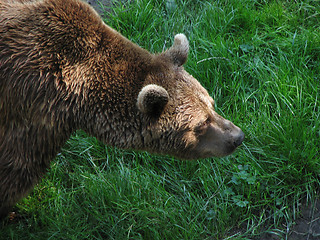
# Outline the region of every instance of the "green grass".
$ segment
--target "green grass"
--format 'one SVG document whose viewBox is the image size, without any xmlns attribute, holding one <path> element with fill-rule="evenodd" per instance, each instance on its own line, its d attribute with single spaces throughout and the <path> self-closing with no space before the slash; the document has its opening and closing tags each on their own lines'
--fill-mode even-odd
<svg viewBox="0 0 320 240">
<path fill-rule="evenodd" d="M 188 36 L 191 50 L 185 68 L 203 84 L 216 101 L 217 112 L 231 120 L 243 129 L 246 135 L 245 143 L 237 152 L 228 157 L 189 162 L 181 161 L 168 157 L 119 150 L 107 147 L 80 131 L 73 135 L 52 165 L 51 171 L 29 196 L 21 201 L 16 207 L 22 216 L 22 220 L 3 225 L 0 231 L 0 239 L 245 239 L 252 239 L 267 231 L 276 232 L 284 238 L 299 216 L 301 203 L 312 201 L 319 193 L 320 159 L 320 105 L 320 6 L 317 1 L 226 0 L 222 1 L 140 0 L 125 6 L 118 4 L 106 22 L 131 40 L 152 52 L 159 52 L 171 46 L 174 34 L 182 32 Z"/>
</svg>

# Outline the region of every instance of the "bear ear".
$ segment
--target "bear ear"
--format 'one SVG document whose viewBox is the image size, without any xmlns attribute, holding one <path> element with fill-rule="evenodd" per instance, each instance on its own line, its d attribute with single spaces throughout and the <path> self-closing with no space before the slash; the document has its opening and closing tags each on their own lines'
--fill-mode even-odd
<svg viewBox="0 0 320 240">
<path fill-rule="evenodd" d="M 157 117 L 159 116 L 168 102 L 169 98 L 169 96 L 167 92 L 163 87 L 153 84 L 149 84 L 142 88 L 138 95 L 137 100 L 137 106 L 140 111 L 150 116 Z"/>
<path fill-rule="evenodd" d="M 164 55 L 170 58 L 175 65 L 182 66 L 186 61 L 188 56 L 189 48 L 189 43 L 186 36 L 183 34 L 176 34 L 174 38 L 174 43 L 172 47 L 170 48 L 165 52 L 164 51 Z"/>
</svg>

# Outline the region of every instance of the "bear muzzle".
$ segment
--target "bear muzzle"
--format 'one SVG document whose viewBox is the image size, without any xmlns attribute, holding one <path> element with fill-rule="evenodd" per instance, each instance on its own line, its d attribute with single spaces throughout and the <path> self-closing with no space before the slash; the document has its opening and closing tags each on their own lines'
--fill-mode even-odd
<svg viewBox="0 0 320 240">
<path fill-rule="evenodd" d="M 218 115 L 216 115 L 216 121 L 210 124 L 205 134 L 204 134 L 198 138 L 198 142 L 193 150 L 193 157 L 189 158 L 196 158 L 217 157 L 221 157 L 226 156 L 231 154 L 241 145 L 244 140 L 245 136 L 244 132 L 230 121 L 225 119 Z"/>
<path fill-rule="evenodd" d="M 228 155 L 232 153 L 236 150 L 236 148 L 240 146 L 244 140 L 245 136 L 244 132 L 237 126 L 232 123 L 231 121 L 224 119 L 223 118 L 222 130 L 222 134 L 221 139 L 226 139 L 226 141 L 222 142 L 222 144 L 225 142 L 225 154 L 223 155 Z"/>
<path fill-rule="evenodd" d="M 241 145 L 244 140 L 245 136 L 244 132 L 240 129 L 239 133 L 235 136 L 234 137 L 233 144 L 235 148 L 236 148 Z"/>
</svg>

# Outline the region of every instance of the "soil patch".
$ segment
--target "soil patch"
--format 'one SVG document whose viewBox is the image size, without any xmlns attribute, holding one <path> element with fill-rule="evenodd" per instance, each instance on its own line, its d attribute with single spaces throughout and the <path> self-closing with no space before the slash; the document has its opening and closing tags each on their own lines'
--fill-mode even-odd
<svg viewBox="0 0 320 240">
<path fill-rule="evenodd" d="M 297 219 L 292 227 L 287 229 L 283 229 L 282 234 L 280 232 L 268 233 L 263 234 L 258 240 L 280 240 L 284 239 L 293 240 L 320 240 L 320 200 L 315 198 L 315 201 L 311 203 L 306 204 L 301 207 L 300 217 Z M 287 232 L 287 234 L 283 234 L 283 232 Z"/>
</svg>

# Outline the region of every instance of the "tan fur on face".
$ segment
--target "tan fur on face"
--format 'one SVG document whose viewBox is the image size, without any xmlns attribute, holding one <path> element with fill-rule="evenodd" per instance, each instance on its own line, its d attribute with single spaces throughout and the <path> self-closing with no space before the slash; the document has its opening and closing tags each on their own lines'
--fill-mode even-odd
<svg viewBox="0 0 320 240">
<path fill-rule="evenodd" d="M 177 132 L 185 132 L 182 137 L 183 147 L 178 156 L 188 159 L 215 156 L 224 156 L 233 152 L 238 145 L 234 142 L 242 141 L 244 136 L 241 129 L 219 115 L 214 110 L 214 100 L 210 97 L 208 93 L 199 83 L 196 79 L 181 68 L 178 68 L 175 79 L 175 86 L 170 88 L 174 89 L 175 93 L 170 93 L 173 97 L 172 102 L 176 103 L 174 108 L 175 114 L 175 120 L 172 122 L 179 122 L 178 128 Z M 201 125 L 205 125 L 205 127 L 201 127 Z"/>
</svg>

